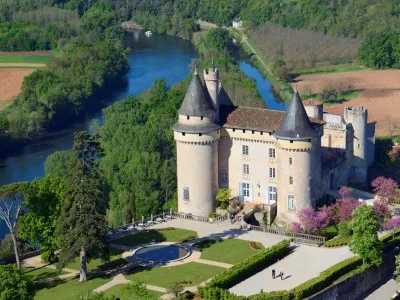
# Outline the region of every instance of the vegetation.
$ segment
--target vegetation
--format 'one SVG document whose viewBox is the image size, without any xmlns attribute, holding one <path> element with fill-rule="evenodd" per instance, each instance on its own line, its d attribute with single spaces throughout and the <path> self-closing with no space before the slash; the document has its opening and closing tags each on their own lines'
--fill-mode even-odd
<svg viewBox="0 0 400 300">
<path fill-rule="evenodd" d="M 164 294 L 159 292 L 147 290 L 144 284 L 140 282 L 132 282 L 127 284 L 122 284 L 112 287 L 103 293 L 107 296 L 113 296 L 122 300 L 129 300 L 133 299 L 138 300 L 157 300 Z"/>
<path fill-rule="evenodd" d="M 5 223 L 10 232 L 11 237 L 13 244 L 15 258 L 18 269 L 21 269 L 21 265 L 19 257 L 17 238 L 17 230 L 18 218 L 22 215 L 23 201 L 24 197 L 28 194 L 29 190 L 29 183 L 25 182 L 19 182 L 11 184 L 0 187 L 0 217 Z"/>
<path fill-rule="evenodd" d="M 104 181 L 98 167 L 100 158 L 104 152 L 100 146 L 98 134 L 89 134 L 85 132 L 79 132 L 75 134 L 75 142 L 72 150 L 73 158 L 69 167 L 68 177 L 66 183 L 67 189 L 65 195 L 65 201 L 61 209 L 61 213 L 58 221 L 61 251 L 59 256 L 60 260 L 59 264 L 61 268 L 67 263 L 74 260 L 78 254 L 80 257 L 80 281 L 87 281 L 87 260 L 99 257 L 107 261 L 109 257 L 109 249 L 107 239 L 107 222 L 106 218 L 107 202 L 104 187 Z"/>
<path fill-rule="evenodd" d="M 245 240 L 235 239 L 225 239 L 221 240 L 206 240 L 193 245 L 201 251 L 201 258 L 204 259 L 226 263 L 231 264 L 236 264 L 248 258 L 258 252 L 264 248 L 261 243 L 254 244 L 259 248 L 256 250 L 250 247 L 249 242 Z"/>
<path fill-rule="evenodd" d="M 128 264 L 128 262 L 124 259 L 122 257 L 123 250 L 115 249 L 110 249 L 110 256 L 107 262 L 103 260 L 98 258 L 96 259 L 91 259 L 87 264 L 87 268 L 89 271 L 94 270 L 107 271 L 115 268 L 121 266 Z M 80 262 L 79 257 L 76 257 L 74 261 L 70 263 L 65 266 L 67 268 L 78 270 L 80 270 Z"/>
<path fill-rule="evenodd" d="M 25 198 L 24 203 L 27 210 L 26 214 L 20 218 L 18 232 L 20 237 L 24 239 L 28 239 L 32 245 L 40 247 L 42 259 L 47 262 L 55 262 L 55 252 L 59 249 L 58 240 L 58 236 L 56 230 L 66 187 L 65 182 L 55 175 L 50 174 L 41 179 L 35 179 L 31 184 L 31 189 L 29 195 Z"/>
<path fill-rule="evenodd" d="M 400 68 L 400 32 L 389 28 L 386 28 L 380 31 L 374 31 L 370 32 L 365 36 L 361 46 L 358 53 L 358 57 L 361 62 L 368 67 L 380 69 L 381 68 Z"/>
<path fill-rule="evenodd" d="M 179 296 L 183 291 L 184 290 L 183 286 L 179 282 L 175 282 L 167 288 L 167 292 L 170 294 L 173 294 L 175 298 L 179 297 Z"/>
<path fill-rule="evenodd" d="M 113 244 L 121 245 L 126 246 L 136 246 L 142 244 L 165 242 L 181 242 L 188 239 L 195 238 L 197 235 L 195 231 L 188 230 L 176 228 L 171 228 L 171 230 L 151 230 L 141 231 L 133 235 L 128 236 L 112 241 Z"/>
<path fill-rule="evenodd" d="M 147 269 L 134 269 L 124 275 L 128 280 L 137 281 L 141 281 L 147 284 L 168 288 L 168 287 L 177 282 L 185 286 L 192 286 L 200 283 L 222 272 L 224 268 L 193 262 L 171 267 L 167 267 Z"/>
<path fill-rule="evenodd" d="M 15 255 L 13 239 L 11 235 L 12 234 L 8 234 L 1 240 L 0 241 L 0 263 L 3 262 L 14 262 L 15 260 Z M 32 249 L 30 245 L 21 239 L 17 236 L 16 243 L 17 241 L 17 247 L 19 255 L 27 253 L 31 251 L 32 251 Z"/>
<path fill-rule="evenodd" d="M 14 265 L 6 265 L 4 266 L 0 266 L 0 299 L 15 300 L 30 300 L 34 298 L 35 292 L 32 280 L 27 276 L 19 269 Z"/>
<path fill-rule="evenodd" d="M 376 216 L 372 208 L 366 205 L 361 205 L 355 209 L 352 215 L 351 227 L 353 231 L 353 237 L 350 243 L 350 250 L 359 255 L 363 259 L 363 263 L 379 265 L 382 261 L 383 256 L 383 252 L 382 242 L 378 239 L 377 232 L 379 228 L 379 224 Z"/>
<path fill-rule="evenodd" d="M 400 254 L 398 254 L 397 256 L 396 254 L 396 259 L 395 263 L 396 267 L 393 275 L 394 275 L 397 282 L 399 282 L 400 280 Z"/>
<path fill-rule="evenodd" d="M 13 56 L 12 55 L 2 56 L 0 54 L 0 63 L 22 63 L 41 64 L 45 64 L 49 62 L 54 56 L 55 55 L 43 55 L 21 56 L 23 55 Z"/>
<path fill-rule="evenodd" d="M 229 204 L 230 203 L 228 203 L 231 198 L 231 189 L 229 188 L 220 188 L 217 193 L 216 198 L 219 203 L 222 209 L 223 208 L 227 208 Z"/>
<path fill-rule="evenodd" d="M 55 270 L 45 267 L 39 267 L 41 268 L 36 268 L 30 269 L 32 268 L 23 269 L 24 274 L 28 277 L 33 281 L 40 280 L 48 279 L 59 275 L 66 274 L 66 272 Z"/>
<path fill-rule="evenodd" d="M 285 240 L 269 248 L 263 250 L 237 264 L 230 268 L 213 278 L 210 282 L 206 284 L 206 287 L 216 287 L 226 289 L 228 289 L 238 283 L 246 279 L 275 262 L 278 259 L 280 259 L 288 254 L 290 241 Z"/>
<path fill-rule="evenodd" d="M 352 236 L 345 236 L 339 235 L 334 238 L 325 242 L 323 246 L 326 247 L 338 247 L 348 245 L 351 240 L 352 240 Z"/>
</svg>

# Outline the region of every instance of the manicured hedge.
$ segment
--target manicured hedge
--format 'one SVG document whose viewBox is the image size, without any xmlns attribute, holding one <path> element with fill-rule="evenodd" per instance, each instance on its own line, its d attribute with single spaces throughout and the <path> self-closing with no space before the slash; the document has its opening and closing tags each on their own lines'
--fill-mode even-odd
<svg viewBox="0 0 400 300">
<path fill-rule="evenodd" d="M 275 291 L 262 293 L 250 296 L 246 299 L 253 300 L 289 300 L 293 299 L 293 295 L 290 291 L 284 290 L 280 290 L 282 291 Z"/>
<path fill-rule="evenodd" d="M 218 287 L 214 287 L 204 286 L 205 287 L 200 287 L 198 288 L 198 292 L 201 297 L 206 300 L 244 300 L 248 298 L 244 296 L 238 296 L 224 289 Z"/>
<path fill-rule="evenodd" d="M 290 244 L 289 240 L 285 240 L 271 247 L 261 251 L 245 260 L 237 264 L 223 272 L 214 277 L 211 282 L 206 285 L 209 287 L 217 287 L 227 289 L 250 277 L 256 273 L 264 269 L 275 262 L 288 254 Z"/>
<path fill-rule="evenodd" d="M 326 244 L 322 245 L 325 247 L 337 247 L 346 245 L 351 241 L 352 237 L 353 236 L 342 236 L 338 235 L 338 236 L 324 243 Z"/>
<path fill-rule="evenodd" d="M 291 290 L 292 294 L 294 295 L 294 299 L 303 299 L 312 295 L 322 290 L 332 284 L 336 280 L 343 275 L 356 268 L 362 264 L 362 260 L 360 257 L 356 256 L 343 261 L 321 272 L 319 276 L 309 280 Z"/>
</svg>

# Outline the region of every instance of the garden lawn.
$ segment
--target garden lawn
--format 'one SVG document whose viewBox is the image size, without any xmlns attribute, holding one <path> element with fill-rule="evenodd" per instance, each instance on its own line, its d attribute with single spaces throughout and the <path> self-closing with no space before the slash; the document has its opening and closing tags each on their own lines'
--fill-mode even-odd
<svg viewBox="0 0 400 300">
<path fill-rule="evenodd" d="M 40 64 L 44 64 L 48 63 L 49 60 L 55 56 L 53 55 L 47 55 L 39 56 L 35 55 L 29 56 L 11 56 L 5 55 L 7 56 L 1 56 L 0 54 L 0 63 L 23 63 Z"/>
<path fill-rule="evenodd" d="M 93 289 L 97 288 L 111 280 L 111 277 L 105 277 L 101 278 L 96 278 L 89 280 L 85 282 L 79 282 L 79 278 L 71 279 L 55 283 L 55 286 L 41 289 L 36 294 L 34 298 L 36 300 L 66 300 L 75 299 L 79 295 Z"/>
<path fill-rule="evenodd" d="M 198 248 L 201 252 L 201 258 L 204 259 L 226 263 L 231 264 L 236 264 L 255 254 L 259 251 L 264 248 L 261 243 L 256 243 L 260 250 L 255 250 L 249 246 L 250 241 L 243 240 L 237 239 L 225 239 L 223 240 L 207 240 L 193 245 Z"/>
<path fill-rule="evenodd" d="M 129 280 L 137 281 L 156 286 L 167 288 L 175 282 L 179 282 L 186 286 L 192 286 L 200 283 L 227 269 L 224 268 L 193 262 L 182 264 L 182 265 L 170 267 L 163 267 L 148 269 L 135 269 L 123 275 Z"/>
<path fill-rule="evenodd" d="M 33 280 L 44 279 L 68 273 L 63 271 L 59 272 L 56 270 L 44 267 L 40 267 L 42 268 L 34 268 L 36 269 L 30 268 L 24 269 L 24 273 Z"/>
<path fill-rule="evenodd" d="M 180 242 L 184 240 L 197 237 L 197 233 L 194 231 L 176 228 L 169 230 L 150 230 L 142 231 L 133 235 L 127 236 L 113 241 L 110 243 L 119 245 L 130 246 L 136 246 L 142 244 L 146 244 L 156 242 L 156 243 L 163 242 Z"/>
<path fill-rule="evenodd" d="M 92 259 L 87 265 L 88 270 L 100 269 L 101 270 L 108 270 L 124 265 L 126 265 L 128 262 L 124 259 L 122 257 L 123 250 L 115 249 L 111 249 L 111 251 L 110 262 L 107 263 L 98 259 Z M 70 263 L 64 267 L 80 271 L 80 264 L 79 257 L 77 257 L 74 262 Z"/>
<path fill-rule="evenodd" d="M 107 296 L 114 296 L 115 298 L 119 298 L 123 299 L 123 295 L 121 290 L 122 288 L 125 284 L 119 284 L 117 285 L 112 287 L 103 292 Z M 150 293 L 153 294 L 155 299 L 157 299 L 161 297 L 161 296 L 165 294 L 157 291 L 151 291 L 149 290 Z"/>
</svg>

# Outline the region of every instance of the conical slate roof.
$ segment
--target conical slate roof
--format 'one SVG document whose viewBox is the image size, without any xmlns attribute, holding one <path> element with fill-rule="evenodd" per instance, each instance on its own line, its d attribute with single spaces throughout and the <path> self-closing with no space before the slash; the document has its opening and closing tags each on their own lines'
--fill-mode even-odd
<svg viewBox="0 0 400 300">
<path fill-rule="evenodd" d="M 279 128 L 275 131 L 274 136 L 279 139 L 290 140 L 304 140 L 313 138 L 318 136 L 318 133 L 312 128 L 310 123 L 309 118 L 305 110 L 297 91 L 295 91 L 290 104 L 288 106 L 282 121 Z"/>
<path fill-rule="evenodd" d="M 178 112 L 181 115 L 201 117 L 202 116 L 207 118 L 212 119 L 212 117 L 216 112 L 205 93 L 204 88 L 197 72 L 195 71 L 186 93 L 184 100 Z"/>
</svg>

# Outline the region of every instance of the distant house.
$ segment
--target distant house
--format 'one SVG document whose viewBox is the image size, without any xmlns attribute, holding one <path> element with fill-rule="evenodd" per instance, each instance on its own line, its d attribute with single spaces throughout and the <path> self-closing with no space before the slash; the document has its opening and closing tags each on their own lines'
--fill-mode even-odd
<svg viewBox="0 0 400 300">
<path fill-rule="evenodd" d="M 235 18 L 232 22 L 232 23 L 233 28 L 238 28 L 242 27 L 242 20 L 241 22 L 240 18 Z"/>
</svg>

